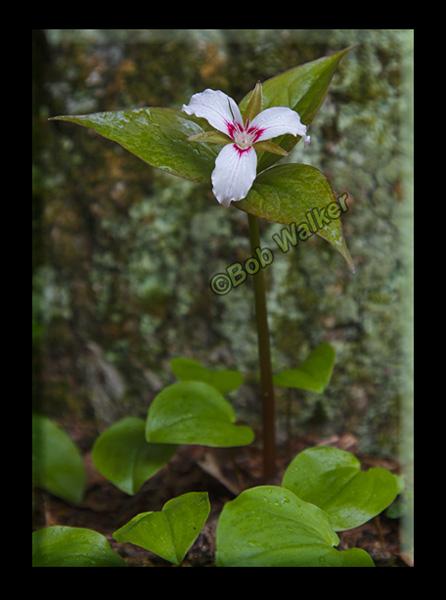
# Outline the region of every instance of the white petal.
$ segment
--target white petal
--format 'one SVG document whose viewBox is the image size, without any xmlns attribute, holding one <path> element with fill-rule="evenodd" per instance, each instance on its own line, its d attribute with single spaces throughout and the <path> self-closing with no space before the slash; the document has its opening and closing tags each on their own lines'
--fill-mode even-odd
<svg viewBox="0 0 446 600">
<path fill-rule="evenodd" d="M 246 197 L 256 177 L 257 159 L 256 152 L 252 146 L 242 150 L 236 144 L 228 144 L 221 150 L 216 159 L 215 166 L 212 176 L 213 192 L 219 203 L 224 206 L 228 207 L 232 201 L 238 201 Z"/>
<path fill-rule="evenodd" d="M 307 127 L 301 123 L 298 113 L 286 107 L 271 107 L 258 114 L 253 120 L 249 127 L 257 127 L 263 130 L 255 141 L 270 139 L 285 134 L 298 135 L 304 137 L 305 142 L 305 146 L 309 143 L 310 138 L 307 134 Z"/>
<path fill-rule="evenodd" d="M 215 91 L 210 89 L 207 89 L 203 92 L 192 95 L 189 105 L 183 105 L 182 110 L 188 114 L 204 118 L 208 121 L 211 126 L 228 135 L 228 123 L 232 124 L 236 122 L 243 124 L 243 120 L 239 108 L 234 100 L 219 90 Z"/>
</svg>

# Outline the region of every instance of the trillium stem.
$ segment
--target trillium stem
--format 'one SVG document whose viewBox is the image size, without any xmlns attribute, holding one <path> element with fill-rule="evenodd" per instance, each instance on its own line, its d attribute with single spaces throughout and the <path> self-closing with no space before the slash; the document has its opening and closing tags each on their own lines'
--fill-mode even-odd
<svg viewBox="0 0 446 600">
<path fill-rule="evenodd" d="M 255 311 L 257 327 L 259 358 L 261 378 L 262 411 L 263 429 L 263 457 L 264 479 L 265 483 L 271 480 L 275 473 L 276 454 L 275 433 L 275 408 L 273 378 L 271 363 L 270 342 L 267 313 L 264 274 L 263 269 L 259 269 L 253 277 L 253 281 L 255 296 Z M 259 223 L 257 217 L 248 213 L 250 239 L 252 256 L 256 256 L 255 249 L 260 247 Z"/>
</svg>

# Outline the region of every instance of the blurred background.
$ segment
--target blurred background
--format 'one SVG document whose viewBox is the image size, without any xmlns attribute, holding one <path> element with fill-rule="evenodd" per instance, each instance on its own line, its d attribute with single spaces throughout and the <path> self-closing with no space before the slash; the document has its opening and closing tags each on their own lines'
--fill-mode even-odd
<svg viewBox="0 0 446 600">
<path fill-rule="evenodd" d="M 74 124 L 47 120 L 52 116 L 156 106 L 179 108 L 204 88 L 220 89 L 238 101 L 260 80 L 265 80 L 292 67 L 358 43 L 341 61 L 321 110 L 310 127 L 311 143 L 305 151 L 300 143 L 286 160 L 310 164 L 322 170 L 337 195 L 347 191 L 349 211 L 343 217 L 344 234 L 357 271 L 353 275 L 339 254 L 320 238 L 311 239 L 284 255 L 273 244 L 271 236 L 283 226 L 260 221 L 262 245 L 274 249 L 274 264 L 266 269 L 273 366 L 276 372 L 296 366 L 323 340 L 335 346 L 337 358 L 330 385 L 324 394 L 277 390 L 277 424 L 280 443 L 305 435 L 321 440 L 349 439 L 361 452 L 395 459 L 411 436 L 412 163 L 411 150 L 413 31 L 395 30 L 33 30 L 33 338 L 34 408 L 70 428 L 72 435 L 94 440 L 98 432 L 123 416 L 145 416 L 152 399 L 165 386 L 176 381 L 168 363 L 175 356 L 192 357 L 212 369 L 236 368 L 244 374 L 246 383 L 229 397 L 241 420 L 259 428 L 261 411 L 257 380 L 257 349 L 252 282 L 248 281 L 224 296 L 216 296 L 209 287 L 210 278 L 236 261 L 244 262 L 250 254 L 247 215 L 235 208 L 223 209 L 212 196 L 211 187 L 174 177 L 150 167 L 114 143 Z"/>
</svg>

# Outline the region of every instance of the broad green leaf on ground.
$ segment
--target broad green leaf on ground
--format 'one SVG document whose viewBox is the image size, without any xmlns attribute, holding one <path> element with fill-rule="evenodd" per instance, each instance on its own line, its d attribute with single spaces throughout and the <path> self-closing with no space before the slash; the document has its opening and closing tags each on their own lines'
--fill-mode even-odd
<svg viewBox="0 0 446 600">
<path fill-rule="evenodd" d="M 310 390 L 319 393 L 323 393 L 330 381 L 332 371 L 335 361 L 335 350 L 329 343 L 323 343 L 313 350 L 305 361 L 295 369 L 287 370 L 281 373 L 274 375 L 274 384 L 280 387 L 286 387 Z"/>
<path fill-rule="evenodd" d="M 217 567 L 312 567 L 375 566 L 367 553 L 359 549 L 353 549 L 340 552 L 333 548 L 339 544 L 339 538 L 332 528 L 329 517 L 319 508 L 302 500 L 289 490 L 276 486 L 260 486 L 243 491 L 235 500 L 226 503 L 220 516 L 217 528 L 216 541 L 216 553 Z"/>
<path fill-rule="evenodd" d="M 32 536 L 32 567 L 127 567 L 126 563 L 121 556 L 112 550 L 106 538 L 102 535 L 92 530 L 83 528 L 60 526 L 52 526 L 34 532 Z"/>
<path fill-rule="evenodd" d="M 33 480 L 36 485 L 56 496 L 76 504 L 82 501 L 84 495 L 86 475 L 80 451 L 68 435 L 48 418 L 38 415 L 32 415 L 32 452 L 33 456 L 32 469 Z"/>
<path fill-rule="evenodd" d="M 341 59 L 350 48 L 346 48 L 330 56 L 323 57 L 313 61 L 292 68 L 283 73 L 269 79 L 262 84 L 262 110 L 275 106 L 285 106 L 297 111 L 303 123 L 308 126 L 315 117 L 325 98 L 334 73 Z M 300 136 L 285 135 L 277 137 L 273 141 L 289 152 L 299 140 Z M 261 152 L 258 159 L 258 172 L 272 165 L 280 158 L 267 152 Z M 247 105 L 253 89 L 243 99 L 240 104 L 242 114 Z"/>
<path fill-rule="evenodd" d="M 136 494 L 146 480 L 155 475 L 164 464 L 173 456 L 177 449 L 177 445 L 165 444 L 151 444 L 145 441 L 145 421 L 135 417 L 129 417 L 121 420 L 114 424 L 99 436 L 93 447 L 92 454 L 93 463 L 100 473 L 121 490 L 130 495 Z"/>
<path fill-rule="evenodd" d="M 312 166 L 301 164 L 284 164 L 266 170 L 257 177 L 246 198 L 234 203 L 239 209 L 266 220 L 290 226 L 272 237 L 283 252 L 285 252 L 309 238 L 315 233 L 334 247 L 341 254 L 353 272 L 354 268 L 343 234 L 341 220 L 342 208 L 337 204 L 335 195 L 329 182 L 319 170 Z"/>
<path fill-rule="evenodd" d="M 389 506 L 398 494 L 399 488 L 398 478 L 384 468 L 372 468 L 367 471 L 361 471 L 359 459 L 347 452 L 333 447 L 314 447 L 301 452 L 290 464 L 283 477 L 282 486 L 292 491 L 302 499 L 319 507 L 328 514 L 336 531 L 341 531 L 359 526 L 373 518 Z"/>
<path fill-rule="evenodd" d="M 215 371 L 208 369 L 196 361 L 191 359 L 179 357 L 172 359 L 170 363 L 173 372 L 178 379 L 182 381 L 201 381 L 209 384 L 216 388 L 219 392 L 223 394 L 231 392 L 239 388 L 243 382 L 243 375 L 235 370 L 227 370 Z"/>
<path fill-rule="evenodd" d="M 175 383 L 161 391 L 154 399 L 149 409 L 146 424 L 146 440 L 152 443 L 175 444 L 197 444 L 215 447 L 226 447 L 248 445 L 254 440 L 254 433 L 249 427 L 234 424 L 236 417 L 232 406 L 215 388 L 204 382 L 188 382 Z"/>
<path fill-rule="evenodd" d="M 119 542 L 129 542 L 144 548 L 175 564 L 179 565 L 199 534 L 207 519 L 210 511 L 210 505 L 207 492 L 190 492 L 170 500 L 163 506 L 162 511 L 141 513 L 113 534 L 114 539 Z"/>
<path fill-rule="evenodd" d="M 167 172 L 193 181 L 209 183 L 212 171 L 215 165 L 215 159 L 221 147 L 210 143 L 192 143 L 185 141 L 189 136 L 196 135 L 212 129 L 204 119 L 198 119 L 176 109 L 162 108 L 140 108 L 114 112 L 106 112 L 82 115 L 68 115 L 53 117 L 53 120 L 69 121 L 91 129 L 108 139 L 118 143 L 144 161 L 151 165 Z"/>
</svg>

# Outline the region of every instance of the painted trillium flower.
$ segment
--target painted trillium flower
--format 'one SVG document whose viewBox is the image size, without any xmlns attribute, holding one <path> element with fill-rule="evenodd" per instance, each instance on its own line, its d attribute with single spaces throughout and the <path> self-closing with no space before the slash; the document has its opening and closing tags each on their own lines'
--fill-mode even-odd
<svg viewBox="0 0 446 600">
<path fill-rule="evenodd" d="M 226 207 L 233 201 L 237 201 L 246 197 L 256 177 L 257 158 L 255 149 L 264 150 L 281 155 L 289 155 L 286 151 L 270 140 L 284 134 L 299 135 L 304 138 L 305 148 L 311 139 L 307 134 L 307 127 L 301 123 L 298 113 L 286 107 L 272 107 L 261 111 L 261 86 L 258 82 L 245 111 L 243 118 L 235 101 L 222 92 L 209 89 L 193 95 L 188 105 L 183 105 L 182 110 L 188 114 L 206 119 L 217 132 L 206 132 L 187 139 L 191 141 L 212 142 L 225 144 L 216 159 L 212 176 L 213 192 L 219 203 Z"/>
</svg>

